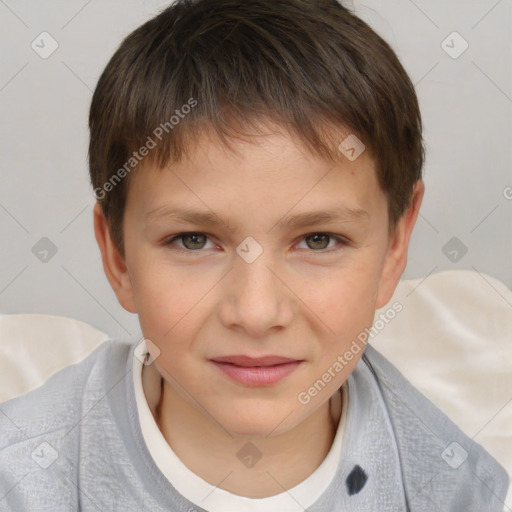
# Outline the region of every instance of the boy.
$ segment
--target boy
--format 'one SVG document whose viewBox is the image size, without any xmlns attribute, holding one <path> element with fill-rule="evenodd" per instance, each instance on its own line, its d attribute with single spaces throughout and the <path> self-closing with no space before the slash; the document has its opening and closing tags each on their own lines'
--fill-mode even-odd
<svg viewBox="0 0 512 512">
<path fill-rule="evenodd" d="M 372 325 L 376 309 L 387 305 L 406 266 L 408 244 L 424 194 L 421 119 L 414 88 L 392 49 L 360 19 L 334 0 L 180 0 L 130 34 L 115 53 L 99 80 L 91 105 L 89 163 L 95 196 L 94 225 L 105 273 L 123 308 L 138 315 L 144 339 L 135 345 L 114 341 L 105 342 L 82 362 L 61 371 L 35 391 L 2 405 L 0 510 L 290 511 L 501 511 L 509 478 L 495 460 L 462 432 L 416 390 L 360 336 Z M 402 306 L 396 303 L 388 308 L 390 319 Z"/>
</svg>

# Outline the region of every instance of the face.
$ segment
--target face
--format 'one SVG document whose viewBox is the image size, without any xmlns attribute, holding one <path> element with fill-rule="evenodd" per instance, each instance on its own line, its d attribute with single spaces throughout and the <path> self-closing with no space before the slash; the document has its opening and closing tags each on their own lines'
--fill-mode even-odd
<svg viewBox="0 0 512 512">
<path fill-rule="evenodd" d="M 154 363 L 171 388 L 187 405 L 235 435 L 279 435 L 304 421 L 328 401 L 354 369 L 364 350 L 354 351 L 351 360 L 343 357 L 361 332 L 372 325 L 375 309 L 387 304 L 405 266 L 408 240 L 415 220 L 415 211 L 403 217 L 394 235 L 388 233 L 387 199 L 379 186 L 373 162 L 365 151 L 353 162 L 341 156 L 336 166 L 313 156 L 282 131 L 253 139 L 255 143 L 235 142 L 237 155 L 206 134 L 189 157 L 165 169 L 147 168 L 132 174 L 124 216 L 125 266 L 108 253 L 107 244 L 103 244 L 102 253 L 110 281 L 123 307 L 139 315 L 142 332 L 161 352 Z M 310 390 L 320 378 L 322 385 Z"/>
</svg>

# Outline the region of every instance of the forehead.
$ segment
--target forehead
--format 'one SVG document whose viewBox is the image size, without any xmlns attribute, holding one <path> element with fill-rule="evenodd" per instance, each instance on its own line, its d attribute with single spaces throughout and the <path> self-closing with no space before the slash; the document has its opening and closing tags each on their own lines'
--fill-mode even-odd
<svg viewBox="0 0 512 512">
<path fill-rule="evenodd" d="M 178 206 L 190 209 L 192 205 L 202 206 L 202 210 L 234 207 L 239 206 L 252 207 L 255 212 L 267 208 L 291 209 L 299 206 L 304 207 L 325 203 L 344 208 L 346 213 L 354 218 L 362 213 L 363 207 L 379 190 L 376 177 L 374 162 L 368 152 L 364 151 L 354 159 L 349 159 L 341 150 L 335 161 L 327 160 L 309 151 L 301 141 L 280 127 L 273 126 L 272 129 L 253 134 L 248 137 L 230 139 L 227 147 L 213 132 L 204 131 L 179 161 L 170 163 L 162 169 L 153 164 L 143 165 L 131 176 L 126 208 L 137 207 L 137 213 L 154 219 Z M 346 141 L 348 136 L 345 130 L 332 136 L 332 143 Z"/>
</svg>

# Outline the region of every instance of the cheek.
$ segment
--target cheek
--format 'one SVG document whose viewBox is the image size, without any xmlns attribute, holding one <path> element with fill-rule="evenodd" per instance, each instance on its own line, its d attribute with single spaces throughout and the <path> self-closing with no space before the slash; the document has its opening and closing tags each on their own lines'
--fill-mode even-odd
<svg viewBox="0 0 512 512">
<path fill-rule="evenodd" d="M 338 273 L 316 296 L 316 306 L 311 302 L 311 307 L 321 320 L 322 333 L 319 337 L 321 348 L 316 366 L 317 370 L 323 372 L 331 369 L 336 375 L 336 385 L 340 384 L 354 368 L 362 355 L 365 347 L 360 337 L 372 325 L 375 313 L 375 302 L 378 285 L 377 271 L 367 260 L 361 259 L 367 263 Z"/>
<path fill-rule="evenodd" d="M 201 299 L 207 292 L 209 288 L 206 283 L 193 279 L 181 269 L 162 264 L 158 264 L 154 261 L 141 261 L 137 266 L 132 279 L 134 293 L 140 324 L 144 335 L 158 345 L 173 337 L 174 333 L 182 330 L 194 315 L 194 311 L 201 303 Z"/>
<path fill-rule="evenodd" d="M 337 336 L 343 336 L 344 331 L 352 325 L 356 327 L 359 323 L 364 327 L 368 321 L 372 323 L 375 310 L 375 304 L 378 287 L 378 271 L 377 266 L 367 259 L 361 258 L 357 265 L 341 269 L 337 271 L 332 271 L 314 284 L 308 282 L 301 292 L 303 302 L 329 327 L 334 331 Z"/>
</svg>

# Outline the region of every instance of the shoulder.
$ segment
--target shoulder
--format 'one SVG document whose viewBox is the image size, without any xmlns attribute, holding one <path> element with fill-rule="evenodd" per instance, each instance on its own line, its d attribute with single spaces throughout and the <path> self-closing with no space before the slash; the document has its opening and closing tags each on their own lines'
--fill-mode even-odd
<svg viewBox="0 0 512 512">
<path fill-rule="evenodd" d="M 30 509 L 31 503 L 40 503 L 39 498 L 50 492 L 54 505 L 56 495 L 61 495 L 63 510 L 76 499 L 76 488 L 69 481 L 76 481 L 80 436 L 80 421 L 97 400 L 105 396 L 107 383 L 125 370 L 128 353 L 132 346 L 126 342 L 107 340 L 100 345 L 82 361 L 64 368 L 53 375 L 41 386 L 27 393 L 0 404 L 0 493 L 11 506 L 8 510 Z M 0 500 L 0 511 L 7 504 Z"/>
<path fill-rule="evenodd" d="M 372 346 L 368 344 L 361 362 L 368 368 L 379 387 L 388 411 L 402 461 L 405 487 L 408 498 L 416 502 L 417 507 L 410 510 L 421 510 L 423 506 L 441 506 L 441 510 L 493 511 L 502 511 L 508 484 L 508 475 L 501 465 L 480 445 L 471 439 L 425 396 L 418 390 L 382 355 Z"/>
<path fill-rule="evenodd" d="M 81 361 L 66 367 L 55 373 L 39 387 L 22 395 L 0 404 L 0 411 L 4 414 L 0 414 L 0 449 L 13 442 L 17 442 L 23 437 L 29 437 L 50 431 L 65 428 L 73 423 L 75 413 L 79 413 L 81 406 L 81 398 L 88 385 L 95 381 L 98 373 L 114 360 L 125 357 L 130 347 L 127 343 L 113 340 L 108 340 L 102 343 Z"/>
</svg>

